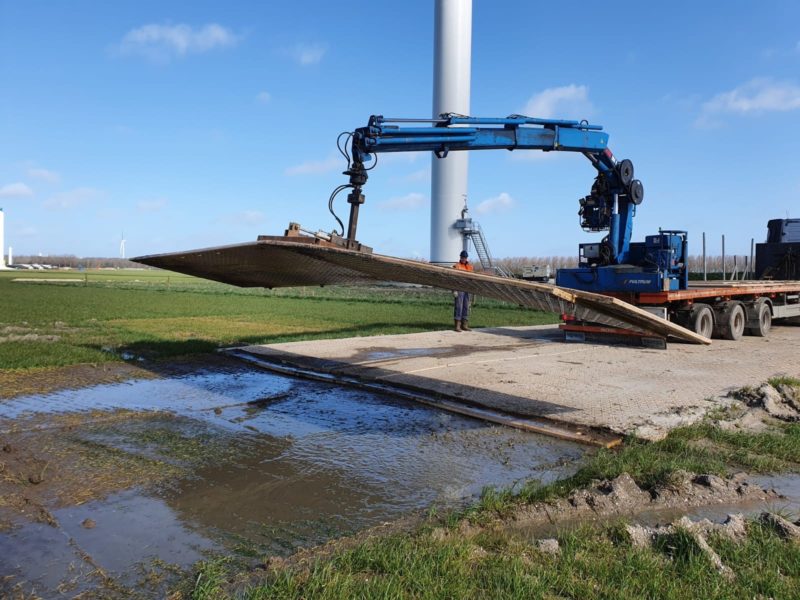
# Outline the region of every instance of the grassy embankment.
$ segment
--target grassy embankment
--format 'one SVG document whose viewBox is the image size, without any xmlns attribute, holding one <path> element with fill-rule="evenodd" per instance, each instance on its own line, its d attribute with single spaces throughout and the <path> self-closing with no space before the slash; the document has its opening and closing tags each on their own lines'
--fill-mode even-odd
<svg viewBox="0 0 800 600">
<path fill-rule="evenodd" d="M 447 291 L 412 288 L 293 288 L 276 290 L 244 289 L 165 272 L 132 270 L 77 272 L 49 271 L 15 271 L 0 274 L 0 293 L 3 309 L 0 319 L 0 369 L 24 369 L 122 360 L 124 352 L 153 359 L 208 352 L 225 345 L 417 332 L 451 327 L 452 297 Z M 472 325 L 476 327 L 556 323 L 555 315 L 533 311 L 481 298 L 474 312 Z M 64 280 L 60 282 L 12 281 L 17 279 Z"/>
<path fill-rule="evenodd" d="M 647 549 L 634 548 L 626 539 L 622 522 L 578 526 L 559 533 L 560 553 L 553 555 L 540 551 L 531 538 L 513 530 L 503 519 L 522 506 L 537 501 L 566 496 L 571 490 L 587 485 L 591 480 L 611 478 L 628 472 L 644 490 L 667 483 L 678 469 L 724 476 L 743 469 L 753 473 L 800 470 L 800 423 L 790 423 L 762 433 L 723 430 L 709 420 L 700 424 L 675 430 L 663 441 L 650 443 L 629 439 L 620 450 L 601 450 L 591 456 L 575 476 L 544 486 L 532 482 L 515 491 L 486 490 L 480 502 L 465 511 L 436 517 L 415 531 L 370 539 L 300 566 L 292 565 L 275 568 L 260 582 L 230 587 L 236 570 L 229 557 L 203 563 L 195 575 L 190 596 L 197 599 L 228 598 L 232 588 L 241 598 L 616 598 L 800 598 L 800 544 L 788 542 L 758 522 L 750 522 L 747 540 L 734 542 L 717 536 L 708 540 L 724 562 L 736 574 L 732 579 L 720 574 L 690 538 L 679 531 L 667 541 Z M 800 386 L 800 380 L 785 380 L 781 382 Z M 472 532 L 462 526 L 471 522 Z"/>
</svg>

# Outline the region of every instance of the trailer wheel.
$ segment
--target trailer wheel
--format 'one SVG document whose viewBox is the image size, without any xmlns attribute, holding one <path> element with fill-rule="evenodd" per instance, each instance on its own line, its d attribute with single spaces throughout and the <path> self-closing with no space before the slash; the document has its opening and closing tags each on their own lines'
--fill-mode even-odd
<svg viewBox="0 0 800 600">
<path fill-rule="evenodd" d="M 714 315 L 712 310 L 707 304 L 698 303 L 693 305 L 689 311 L 688 317 L 687 328 L 694 332 L 707 338 L 711 338 L 714 328 Z"/>
<path fill-rule="evenodd" d="M 716 326 L 714 332 L 715 337 L 735 341 L 741 338 L 744 332 L 746 321 L 745 312 L 741 303 L 733 301 L 721 303 L 715 310 L 716 316 Z"/>
<path fill-rule="evenodd" d="M 771 328 L 772 319 L 772 315 L 770 307 L 768 303 L 765 299 L 761 298 L 754 303 L 747 311 L 747 321 L 746 334 L 751 336 L 766 337 Z"/>
</svg>

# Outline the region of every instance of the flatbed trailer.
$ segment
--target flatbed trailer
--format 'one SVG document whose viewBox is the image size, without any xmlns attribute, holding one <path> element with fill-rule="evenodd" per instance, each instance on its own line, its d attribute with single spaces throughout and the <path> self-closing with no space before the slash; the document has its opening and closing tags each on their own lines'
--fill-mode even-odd
<svg viewBox="0 0 800 600">
<path fill-rule="evenodd" d="M 620 299 L 650 311 L 706 337 L 715 337 L 737 341 L 742 335 L 767 336 L 774 319 L 800 323 L 800 281 L 783 281 L 745 280 L 740 281 L 692 281 L 686 290 L 630 293 L 610 293 L 606 294 Z"/>
</svg>

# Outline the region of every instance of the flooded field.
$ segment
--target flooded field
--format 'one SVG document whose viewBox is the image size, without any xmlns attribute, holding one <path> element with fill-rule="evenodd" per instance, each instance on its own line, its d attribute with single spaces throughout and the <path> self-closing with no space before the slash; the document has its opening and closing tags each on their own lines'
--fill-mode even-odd
<svg viewBox="0 0 800 600">
<path fill-rule="evenodd" d="M 0 401 L 0 593 L 34 592 L 44 597 L 88 591 L 92 596 L 163 593 L 196 561 L 222 552 L 251 564 L 267 555 L 287 555 L 298 547 L 312 545 L 435 506 L 453 508 L 478 495 L 485 485 L 507 486 L 532 477 L 547 482 L 569 473 L 585 448 L 564 442 L 487 424 L 390 397 L 272 374 L 222 359 L 212 365 L 182 367 L 149 379 L 138 379 L 40 395 L 21 396 Z"/>
</svg>

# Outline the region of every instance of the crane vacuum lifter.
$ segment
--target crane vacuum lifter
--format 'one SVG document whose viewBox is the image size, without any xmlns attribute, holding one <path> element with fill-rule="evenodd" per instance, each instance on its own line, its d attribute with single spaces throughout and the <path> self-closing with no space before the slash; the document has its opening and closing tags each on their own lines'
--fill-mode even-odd
<svg viewBox="0 0 800 600">
<path fill-rule="evenodd" d="M 514 115 L 504 118 L 477 118 L 446 114 L 437 119 L 401 119 L 371 116 L 368 125 L 348 134 L 350 147 L 339 148 L 348 160 L 349 183 L 335 189 L 329 201 L 330 212 L 335 196 L 345 189 L 350 189 L 347 200 L 351 207 L 346 235 L 343 224 L 334 214 L 342 229 L 344 247 L 355 247 L 359 209 L 365 200 L 363 188 L 368 178 L 368 171 L 376 165 L 374 155 L 386 152 L 431 151 L 440 159 L 452 151 L 502 149 L 510 150 L 523 149 L 581 152 L 598 172 L 590 193 L 579 201 L 582 229 L 593 232 L 609 231 L 600 243 L 580 244 L 579 268 L 559 270 L 557 280 L 559 286 L 596 292 L 639 292 L 685 289 L 688 283 L 686 266 L 687 240 L 685 231 L 662 231 L 640 243 L 631 243 L 632 221 L 636 208 L 643 201 L 644 191 L 641 181 L 634 178 L 633 163 L 627 159 L 618 161 L 608 147 L 608 134 L 602 131 L 602 126 L 580 121 L 543 119 Z"/>
</svg>

